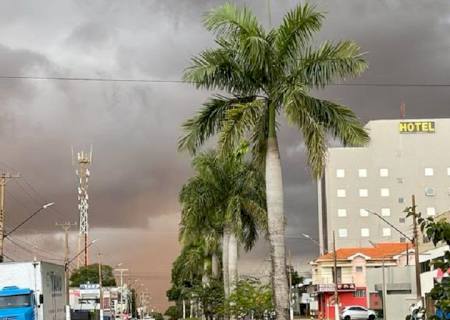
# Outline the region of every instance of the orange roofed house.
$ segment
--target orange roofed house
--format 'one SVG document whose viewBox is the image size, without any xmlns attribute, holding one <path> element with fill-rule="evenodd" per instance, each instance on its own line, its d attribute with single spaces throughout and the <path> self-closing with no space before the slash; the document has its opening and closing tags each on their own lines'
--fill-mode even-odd
<svg viewBox="0 0 450 320">
<path fill-rule="evenodd" d="M 336 250 L 337 262 L 337 279 L 339 304 L 340 308 L 351 305 L 358 305 L 378 310 L 382 309 L 381 288 L 382 276 L 381 270 L 384 262 L 386 276 L 389 277 L 389 271 L 393 271 L 393 267 L 405 267 L 403 271 L 407 271 L 408 276 L 403 281 L 403 285 L 397 284 L 396 288 L 400 288 L 400 292 L 410 294 L 415 290 L 412 286 L 409 275 L 414 275 L 413 268 L 408 266 L 414 265 L 414 256 L 411 243 L 379 243 L 372 247 L 364 247 L 342 248 Z M 312 267 L 312 294 L 314 301 L 311 305 L 311 311 L 317 315 L 321 315 L 326 319 L 334 319 L 334 275 L 333 270 L 335 253 L 331 252 L 319 257 L 311 263 Z M 379 272 L 370 272 L 374 268 L 379 268 Z M 390 283 L 396 282 L 392 278 Z"/>
</svg>

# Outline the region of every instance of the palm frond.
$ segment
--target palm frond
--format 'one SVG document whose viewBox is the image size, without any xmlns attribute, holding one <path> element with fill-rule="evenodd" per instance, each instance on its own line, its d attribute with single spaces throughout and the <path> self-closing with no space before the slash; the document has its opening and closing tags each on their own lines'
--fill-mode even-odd
<svg viewBox="0 0 450 320">
<path fill-rule="evenodd" d="M 314 7 L 308 4 L 302 5 L 298 5 L 297 7 L 286 14 L 281 24 L 277 30 L 275 40 L 275 46 L 277 50 L 277 59 L 284 61 L 294 60 L 298 57 L 300 49 L 303 46 L 310 40 L 314 32 L 317 32 L 320 28 L 324 17 L 322 13 L 316 11 Z"/>
<path fill-rule="evenodd" d="M 323 43 L 318 50 L 307 48 L 297 64 L 293 74 L 295 80 L 304 83 L 310 87 L 322 88 L 329 84 L 336 79 L 348 77 L 354 77 L 361 74 L 367 68 L 367 64 L 362 53 L 360 51 L 360 47 L 352 41 L 342 41 L 335 44 L 328 42 Z"/>
<path fill-rule="evenodd" d="M 253 162 L 261 169 L 265 166 L 265 159 L 267 148 L 267 141 L 269 130 L 269 115 L 268 108 L 264 108 L 261 113 L 254 125 L 252 129 L 250 138 L 251 144 L 251 153 L 253 158 Z"/>
<path fill-rule="evenodd" d="M 330 101 L 316 98 L 306 95 L 301 95 L 296 98 L 298 102 L 305 106 L 307 106 L 310 116 L 323 125 L 326 130 L 334 137 L 339 139 L 343 144 L 345 146 L 358 147 L 366 145 L 370 139 L 367 131 L 363 126 L 362 122 L 350 108 L 335 103 Z"/>
<path fill-rule="evenodd" d="M 290 122 L 296 125 L 301 131 L 303 135 L 308 155 L 308 163 L 312 170 L 314 177 L 320 177 L 324 168 L 326 157 L 326 135 L 329 133 L 340 140 L 345 146 L 361 146 L 367 144 L 369 140 L 368 134 L 355 114 L 348 108 L 329 101 L 315 98 L 305 94 L 298 93 L 288 96 L 285 102 L 285 108 L 286 114 Z"/>
<path fill-rule="evenodd" d="M 228 3 L 211 10 L 207 13 L 204 19 L 204 24 L 207 29 L 214 32 L 221 37 L 225 37 L 230 38 L 246 36 L 259 36 L 263 35 L 263 29 L 256 17 L 248 8 L 239 8 L 233 4 Z"/>
<path fill-rule="evenodd" d="M 239 8 L 232 4 L 228 3 L 209 12 L 204 19 L 204 24 L 208 30 L 215 32 L 220 41 L 225 41 L 230 44 L 236 54 L 235 58 L 245 63 L 248 69 L 260 69 L 267 63 L 266 59 L 270 51 L 271 45 L 266 39 L 264 30 L 262 26 L 258 21 L 255 15 L 248 8 Z"/>
<path fill-rule="evenodd" d="M 305 104 L 301 99 L 304 95 L 296 95 L 285 101 L 285 107 L 286 115 L 290 123 L 296 126 L 302 134 L 306 148 L 308 165 L 312 172 L 313 177 L 317 178 L 321 176 L 325 165 L 326 151 L 326 128 L 309 113 L 309 105 Z"/>
<path fill-rule="evenodd" d="M 226 117 L 227 110 L 234 108 L 238 104 L 245 103 L 255 98 L 253 97 L 235 98 L 231 98 L 219 95 L 209 99 L 204 105 L 197 115 L 192 118 L 187 120 L 182 126 L 185 135 L 178 140 L 178 150 L 187 150 L 192 153 L 195 153 L 200 146 L 209 138 L 221 130 L 224 124 Z"/>
<path fill-rule="evenodd" d="M 219 138 L 219 145 L 222 152 L 228 153 L 235 148 L 237 144 L 241 142 L 242 137 L 251 129 L 258 120 L 258 118 L 261 114 L 265 104 L 263 100 L 259 99 L 255 99 L 246 103 L 236 104 L 236 107 L 227 111 L 223 127 L 222 127 Z"/>
</svg>

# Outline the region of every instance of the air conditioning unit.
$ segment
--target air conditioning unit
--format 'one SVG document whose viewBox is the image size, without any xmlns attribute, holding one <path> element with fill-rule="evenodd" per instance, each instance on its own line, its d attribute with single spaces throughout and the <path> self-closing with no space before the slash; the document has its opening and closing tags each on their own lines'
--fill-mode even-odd
<svg viewBox="0 0 450 320">
<path fill-rule="evenodd" d="M 435 189 L 430 187 L 426 187 L 428 188 L 425 188 L 425 195 L 429 197 L 435 196 L 436 194 Z"/>
</svg>

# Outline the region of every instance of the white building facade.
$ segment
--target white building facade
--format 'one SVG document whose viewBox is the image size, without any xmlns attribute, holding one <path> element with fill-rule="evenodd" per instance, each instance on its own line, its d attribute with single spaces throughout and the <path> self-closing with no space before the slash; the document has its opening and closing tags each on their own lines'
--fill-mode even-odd
<svg viewBox="0 0 450 320">
<path fill-rule="evenodd" d="M 326 168 L 322 180 L 318 183 L 319 233 L 320 241 L 324 251 L 331 249 L 333 230 L 336 234 L 336 248 L 362 246 L 370 246 L 369 240 L 375 242 L 407 242 L 407 239 L 371 212 L 377 213 L 408 236 L 412 237 L 412 219 L 405 216 L 404 209 L 411 204 L 411 197 L 415 194 L 418 210 L 425 216 L 433 216 L 450 208 L 450 148 L 448 147 L 450 138 L 450 119 L 419 119 L 415 120 L 382 120 L 370 121 L 366 126 L 371 138 L 369 145 L 359 148 L 351 148 L 345 147 L 329 148 Z"/>
</svg>

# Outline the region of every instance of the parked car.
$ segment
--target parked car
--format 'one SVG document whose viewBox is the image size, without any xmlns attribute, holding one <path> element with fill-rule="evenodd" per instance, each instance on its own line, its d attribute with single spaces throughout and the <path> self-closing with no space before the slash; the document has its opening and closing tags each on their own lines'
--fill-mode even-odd
<svg viewBox="0 0 450 320">
<path fill-rule="evenodd" d="M 340 314 L 340 318 L 344 320 L 362 319 L 369 320 L 375 320 L 376 318 L 376 312 L 374 311 L 361 306 L 345 306 L 347 307 L 343 308 Z"/>
</svg>

